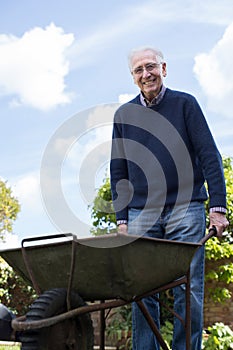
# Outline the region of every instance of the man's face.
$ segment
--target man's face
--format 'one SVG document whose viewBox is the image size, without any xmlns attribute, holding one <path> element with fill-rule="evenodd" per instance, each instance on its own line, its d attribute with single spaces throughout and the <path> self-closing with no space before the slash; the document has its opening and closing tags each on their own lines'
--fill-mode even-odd
<svg viewBox="0 0 233 350">
<path fill-rule="evenodd" d="M 151 101 L 155 97 L 157 96 L 160 91 L 161 87 L 163 83 L 163 79 L 166 75 L 166 63 L 162 63 L 156 56 L 154 52 L 150 50 L 144 50 L 146 51 L 139 52 L 134 55 L 131 61 L 131 70 L 135 83 L 144 94 L 147 99 Z"/>
</svg>

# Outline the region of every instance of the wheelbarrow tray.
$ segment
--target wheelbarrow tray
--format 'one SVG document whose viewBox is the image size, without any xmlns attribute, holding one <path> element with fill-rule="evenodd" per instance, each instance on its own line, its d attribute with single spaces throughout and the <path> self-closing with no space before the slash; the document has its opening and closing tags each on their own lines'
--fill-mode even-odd
<svg viewBox="0 0 233 350">
<path fill-rule="evenodd" d="M 72 273 L 72 290 L 76 291 L 86 301 L 107 300 L 118 298 L 129 300 L 176 280 L 185 275 L 189 269 L 192 258 L 195 252 L 201 245 L 201 243 L 181 242 L 144 237 L 111 234 L 92 238 L 80 239 L 74 238 L 59 242 L 36 245 L 26 247 L 27 258 L 36 281 L 42 292 L 55 288 L 67 288 Z M 15 271 L 26 281 L 31 285 L 31 280 L 24 262 L 21 248 L 0 251 L 0 254 Z M 71 260 L 75 262 L 71 273 Z"/>
</svg>

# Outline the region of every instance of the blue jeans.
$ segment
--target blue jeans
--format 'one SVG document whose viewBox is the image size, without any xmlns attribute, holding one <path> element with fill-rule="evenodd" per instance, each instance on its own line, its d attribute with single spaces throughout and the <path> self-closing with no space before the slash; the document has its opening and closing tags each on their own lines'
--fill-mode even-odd
<svg viewBox="0 0 233 350">
<path fill-rule="evenodd" d="M 164 210 L 156 209 L 151 209 L 144 212 L 142 210 L 134 209 L 129 209 L 129 219 L 128 234 L 141 235 L 165 239 L 190 242 L 199 242 L 205 234 L 205 208 L 202 202 L 195 201 L 190 203 L 188 207 L 185 205 L 177 205 L 173 208 L 169 206 L 165 206 Z M 191 264 L 190 272 L 191 282 L 191 350 L 201 350 L 203 319 L 204 281 L 204 247 L 200 247 L 195 254 Z M 133 342 L 133 350 L 159 350 L 160 348 L 156 339 L 148 324 L 136 303 L 132 303 L 132 310 Z M 172 350 L 186 350 L 185 330 L 179 319 L 174 316 L 174 326 Z M 174 299 L 174 310 L 185 320 L 185 285 L 181 285 L 173 289 Z M 142 299 L 148 310 L 159 328 L 159 320 L 160 316 L 159 309 L 159 304 L 151 297 Z M 156 223 L 152 222 L 156 216 Z M 139 217 L 140 213 L 140 220 L 134 220 Z"/>
</svg>

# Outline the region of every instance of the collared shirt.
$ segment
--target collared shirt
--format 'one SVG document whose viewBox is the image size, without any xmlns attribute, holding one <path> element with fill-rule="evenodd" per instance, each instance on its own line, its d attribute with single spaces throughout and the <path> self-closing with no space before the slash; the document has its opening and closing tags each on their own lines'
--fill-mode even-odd
<svg viewBox="0 0 233 350">
<path fill-rule="evenodd" d="M 147 107 L 151 107 L 151 106 L 159 104 L 163 98 L 166 90 L 166 88 L 163 84 L 161 88 L 161 89 L 158 95 L 155 97 L 154 98 L 151 102 L 147 100 L 144 96 L 142 92 L 140 94 L 140 100 L 143 106 Z"/>
</svg>

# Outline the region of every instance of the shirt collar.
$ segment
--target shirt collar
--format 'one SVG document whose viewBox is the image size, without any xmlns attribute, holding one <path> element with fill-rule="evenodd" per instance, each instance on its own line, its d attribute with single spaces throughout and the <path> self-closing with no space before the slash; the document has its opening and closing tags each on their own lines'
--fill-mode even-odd
<svg viewBox="0 0 233 350">
<path fill-rule="evenodd" d="M 163 84 L 159 93 L 151 102 L 147 100 L 144 96 L 142 92 L 140 94 L 140 100 L 143 106 L 150 107 L 154 105 L 158 105 L 160 103 L 164 96 L 166 89 L 166 88 Z"/>
</svg>

